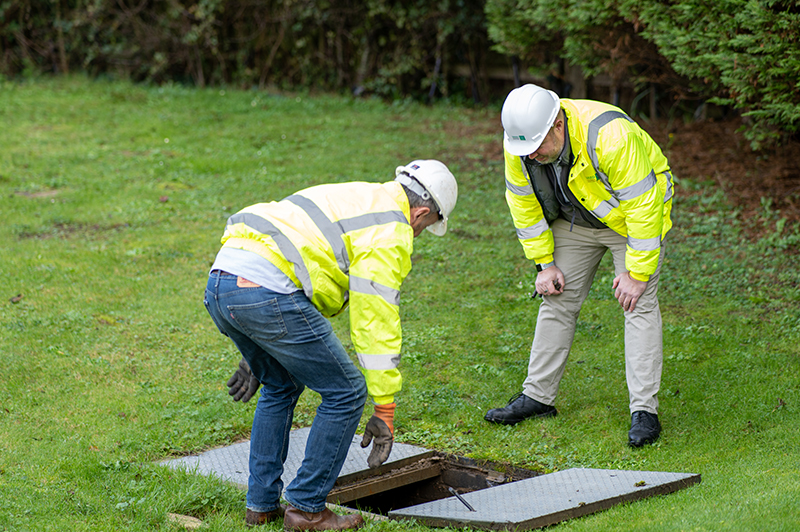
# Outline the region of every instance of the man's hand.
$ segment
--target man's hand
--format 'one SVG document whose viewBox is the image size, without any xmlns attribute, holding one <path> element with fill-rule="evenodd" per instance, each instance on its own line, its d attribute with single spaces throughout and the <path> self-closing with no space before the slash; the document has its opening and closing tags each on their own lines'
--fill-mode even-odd
<svg viewBox="0 0 800 532">
<path fill-rule="evenodd" d="M 539 272 L 535 281 L 535 285 L 537 293 L 548 296 L 562 294 L 565 285 L 565 281 L 563 273 L 557 266 L 553 265 Z"/>
<path fill-rule="evenodd" d="M 228 380 L 227 385 L 229 388 L 229 395 L 233 396 L 233 401 L 238 401 L 247 402 L 255 393 L 261 384 L 256 377 L 254 377 L 248 364 L 244 357 L 239 361 L 239 367 L 232 377 Z"/>
<path fill-rule="evenodd" d="M 615 289 L 615 297 L 625 311 L 633 311 L 638 300 L 644 292 L 647 286 L 647 282 L 639 281 L 631 277 L 628 272 L 624 272 L 616 277 L 613 282 L 612 288 Z"/>
<path fill-rule="evenodd" d="M 366 424 L 365 431 L 361 444 L 361 448 L 366 448 L 372 442 L 373 446 L 367 461 L 370 468 L 377 468 L 387 460 L 390 454 L 393 443 L 393 420 L 396 403 L 381 405 L 375 405 L 375 410 L 373 415 Z"/>
</svg>

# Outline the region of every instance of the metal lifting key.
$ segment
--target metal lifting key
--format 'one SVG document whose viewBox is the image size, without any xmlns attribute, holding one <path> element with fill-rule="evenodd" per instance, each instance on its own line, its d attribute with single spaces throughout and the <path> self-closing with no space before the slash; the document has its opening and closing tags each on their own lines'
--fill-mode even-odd
<svg viewBox="0 0 800 532">
<path fill-rule="evenodd" d="M 462 503 L 467 507 L 469 511 L 473 512 L 477 511 L 452 487 L 448 487 L 448 490 Z"/>
</svg>

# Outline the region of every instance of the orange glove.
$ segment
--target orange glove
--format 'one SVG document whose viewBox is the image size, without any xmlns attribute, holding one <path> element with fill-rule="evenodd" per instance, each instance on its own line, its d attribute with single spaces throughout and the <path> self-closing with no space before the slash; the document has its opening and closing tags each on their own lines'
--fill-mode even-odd
<svg viewBox="0 0 800 532">
<path fill-rule="evenodd" d="M 396 406 L 396 403 L 381 405 L 375 405 L 373 416 L 370 418 L 365 427 L 365 432 L 361 444 L 361 448 L 366 448 L 372 442 L 373 446 L 367 461 L 370 468 L 377 468 L 387 460 L 391 452 L 393 441 L 393 419 Z"/>
</svg>

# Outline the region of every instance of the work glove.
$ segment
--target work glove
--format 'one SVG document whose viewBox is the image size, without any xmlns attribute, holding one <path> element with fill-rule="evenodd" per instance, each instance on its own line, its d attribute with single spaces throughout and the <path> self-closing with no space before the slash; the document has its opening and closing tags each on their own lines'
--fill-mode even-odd
<svg viewBox="0 0 800 532">
<path fill-rule="evenodd" d="M 244 357 L 239 361 L 239 367 L 233 375 L 227 382 L 229 389 L 229 395 L 233 396 L 233 401 L 241 401 L 246 403 L 255 393 L 259 389 L 260 383 L 256 377 L 254 377 L 248 364 Z"/>
<path fill-rule="evenodd" d="M 370 468 L 377 468 L 387 460 L 390 454 L 393 443 L 393 421 L 396 403 L 392 403 L 381 405 L 375 405 L 373 416 L 368 421 L 365 428 L 365 432 L 361 444 L 361 448 L 366 448 L 372 442 L 373 445 L 367 461 Z"/>
</svg>

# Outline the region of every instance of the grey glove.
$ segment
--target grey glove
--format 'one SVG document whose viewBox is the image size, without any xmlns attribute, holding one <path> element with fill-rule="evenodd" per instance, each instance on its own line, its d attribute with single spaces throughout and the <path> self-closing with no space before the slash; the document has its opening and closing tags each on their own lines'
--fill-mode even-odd
<svg viewBox="0 0 800 532">
<path fill-rule="evenodd" d="M 391 452 L 393 444 L 393 420 L 396 404 L 391 403 L 384 405 L 375 405 L 375 411 L 372 417 L 368 421 L 365 427 L 365 432 L 361 444 L 361 448 L 366 448 L 372 441 L 372 449 L 367 460 L 369 468 L 377 468 L 387 460 Z"/>
<path fill-rule="evenodd" d="M 260 386 L 260 382 L 254 377 L 248 364 L 244 357 L 239 361 L 239 367 L 232 377 L 228 380 L 227 385 L 229 388 L 229 395 L 233 396 L 233 400 L 238 401 L 247 402 L 253 396 Z"/>
</svg>

